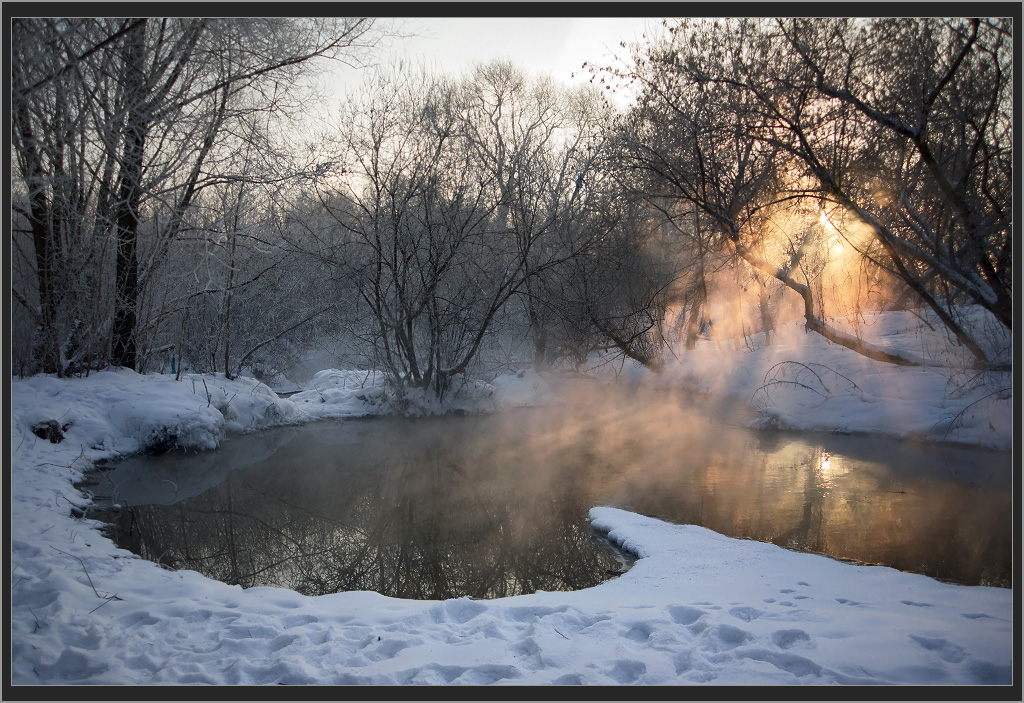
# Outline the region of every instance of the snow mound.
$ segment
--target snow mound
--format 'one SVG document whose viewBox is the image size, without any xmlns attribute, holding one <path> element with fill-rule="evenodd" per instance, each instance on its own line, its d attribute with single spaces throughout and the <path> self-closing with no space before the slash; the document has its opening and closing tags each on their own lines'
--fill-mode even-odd
<svg viewBox="0 0 1024 703">
<path fill-rule="evenodd" d="M 911 356 L 952 363 L 946 366 L 899 366 L 875 361 L 806 331 L 800 319 L 778 326 L 774 345 L 765 347 L 763 335 L 754 335 L 747 346 L 735 349 L 706 340 L 669 362 L 658 375 L 634 364 L 622 375 L 651 386 L 681 386 L 706 396 L 737 399 L 760 413 L 752 425 L 757 428 L 877 433 L 894 437 L 969 444 L 1004 450 L 1012 449 L 1013 381 L 1011 372 L 980 373 L 949 361 L 949 341 L 910 312 L 864 313 L 861 331 L 866 342 Z"/>
<path fill-rule="evenodd" d="M 75 521 L 50 515 L 50 536 L 17 534 L 11 549 L 15 569 L 12 676 L 15 684 L 364 684 L 383 685 L 584 684 L 588 685 L 1009 684 L 1012 672 L 1012 593 L 1006 589 L 954 586 L 880 567 L 857 567 L 764 544 L 728 538 L 700 527 L 674 525 L 621 510 L 599 507 L 591 510 L 593 525 L 642 558 L 623 576 L 590 589 L 568 593 L 543 592 L 496 600 L 405 601 L 361 591 L 310 598 L 285 589 L 228 586 L 187 571 L 169 572 L 115 549 L 94 533 L 77 541 L 57 539 Z"/>
<path fill-rule="evenodd" d="M 10 425 L 11 683 L 26 684 L 455 684 L 734 685 L 813 684 L 1011 685 L 1017 660 L 1013 594 L 1011 589 L 957 586 L 883 567 L 857 566 L 606 507 L 591 509 L 591 524 L 640 558 L 626 574 L 591 589 L 492 600 L 404 601 L 362 591 L 309 598 L 287 589 L 230 587 L 190 571 L 169 571 L 115 547 L 93 520 L 74 518 L 90 500 L 71 484 L 98 460 L 171 447 L 213 448 L 225 434 L 329 417 L 352 417 L 393 409 L 383 377 L 364 371 L 323 370 L 299 393 L 284 400 L 255 379 L 195 375 L 182 378 L 112 369 L 74 380 L 42 376 L 13 380 Z M 1010 448 L 1014 430 L 1010 374 L 977 384 L 971 375 L 874 363 L 790 325 L 779 330 L 779 345 L 727 352 L 706 341 L 657 376 L 631 365 L 622 375 L 651 386 L 683 384 L 709 396 L 740 398 L 758 409 L 762 426 L 878 432 Z M 484 410 L 558 399 L 564 381 L 526 371 L 454 389 L 444 406 L 409 399 L 415 412 Z M 921 324 L 890 313 L 865 322 L 876 344 L 920 333 Z M 60 428 L 50 436 L 32 431 L 41 424 Z M 607 364 L 596 376 L 607 381 Z"/>
</svg>

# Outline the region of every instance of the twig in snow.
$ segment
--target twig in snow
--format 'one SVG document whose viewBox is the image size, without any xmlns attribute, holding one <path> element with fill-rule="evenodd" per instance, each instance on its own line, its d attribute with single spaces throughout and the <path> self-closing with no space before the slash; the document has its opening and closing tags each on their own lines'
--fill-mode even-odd
<svg viewBox="0 0 1024 703">
<path fill-rule="evenodd" d="M 981 402 L 987 400 L 993 396 L 998 396 L 1001 394 L 1012 393 L 1012 388 L 1002 388 L 993 391 L 970 403 L 960 410 L 949 422 L 943 436 L 943 441 L 948 436 L 949 432 L 961 423 L 968 409 Z M 1007 398 L 1005 395 L 1004 397 L 997 397 L 997 400 L 1003 400 Z M 992 424 L 990 419 L 989 424 L 990 428 L 995 429 Z"/>
<path fill-rule="evenodd" d="M 782 385 L 791 385 L 808 390 L 822 397 L 827 399 L 827 396 L 813 388 L 797 381 L 773 379 L 755 390 L 751 397 L 752 402 L 758 394 L 763 391 L 765 397 L 770 405 L 772 401 L 769 389 L 773 386 Z"/>
<path fill-rule="evenodd" d="M 158 566 L 166 570 L 173 571 L 177 570 L 169 564 L 165 564 L 163 560 L 166 555 L 170 552 L 170 547 L 156 558 L 156 562 Z M 172 555 L 171 560 L 172 563 L 176 561 Z"/>
<path fill-rule="evenodd" d="M 104 602 L 99 605 L 88 613 L 89 614 L 93 613 L 100 608 L 107 604 L 112 600 L 124 600 L 115 594 L 114 595 L 108 596 L 104 598 Z"/>
<path fill-rule="evenodd" d="M 810 362 L 807 366 L 816 366 L 822 368 L 847 381 L 851 386 L 859 391 L 863 390 L 851 379 L 835 370 L 830 367 L 821 364 Z M 789 362 L 792 363 L 800 363 L 798 362 Z"/>
<path fill-rule="evenodd" d="M 90 612 L 90 614 L 112 600 L 124 600 L 116 594 L 105 596 L 101 595 L 96 588 L 86 567 L 83 560 L 79 557 L 63 551 L 51 545 L 51 547 L 60 553 L 78 560 L 82 566 L 91 587 L 97 597 L 104 600 L 105 602 Z"/>
<path fill-rule="evenodd" d="M 31 608 L 28 608 L 29 611 L 33 616 L 35 620 L 35 629 L 33 630 L 33 634 L 41 629 L 42 625 L 38 617 Z"/>
</svg>

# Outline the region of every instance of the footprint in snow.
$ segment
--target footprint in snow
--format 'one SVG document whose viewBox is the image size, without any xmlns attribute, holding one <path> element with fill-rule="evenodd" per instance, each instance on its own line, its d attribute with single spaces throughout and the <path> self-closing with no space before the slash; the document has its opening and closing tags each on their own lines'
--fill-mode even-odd
<svg viewBox="0 0 1024 703">
<path fill-rule="evenodd" d="M 721 651 L 733 649 L 743 644 L 752 637 L 750 633 L 739 628 L 726 624 L 722 624 L 710 630 L 705 648 L 714 651 Z"/>
<path fill-rule="evenodd" d="M 467 671 L 467 667 L 455 666 L 447 666 L 439 664 L 431 664 L 426 666 L 413 668 L 396 676 L 398 683 L 405 685 L 448 685 Z"/>
<path fill-rule="evenodd" d="M 194 623 L 203 622 L 211 618 L 213 614 L 211 610 L 202 609 L 186 613 L 182 618 L 182 620 L 187 623 Z"/>
<path fill-rule="evenodd" d="M 686 606 L 669 606 L 668 609 L 670 615 L 677 624 L 684 625 L 690 625 L 697 621 L 706 612 L 697 608 Z"/>
<path fill-rule="evenodd" d="M 949 642 L 943 638 L 933 638 L 916 635 L 910 635 L 910 638 L 925 649 L 933 652 L 942 660 L 952 664 L 960 663 L 966 657 L 965 650 L 961 647 Z"/>
<path fill-rule="evenodd" d="M 281 635 L 273 639 L 268 643 L 269 647 L 272 652 L 277 652 L 287 647 L 300 638 L 297 635 L 289 634 Z"/>
<path fill-rule="evenodd" d="M 289 628 L 305 626 L 318 621 L 317 616 L 307 615 L 298 615 L 294 616 L 288 616 L 282 619 L 282 622 L 286 629 Z"/>
<path fill-rule="evenodd" d="M 470 685 L 489 685 L 505 679 L 514 679 L 518 678 L 522 675 L 515 666 L 496 664 L 491 664 L 474 667 L 469 669 L 457 679 L 458 683 Z"/>
<path fill-rule="evenodd" d="M 788 649 L 798 644 L 809 642 L 811 638 L 805 631 L 798 629 L 786 629 L 773 632 L 771 636 L 773 644 L 782 649 Z"/>
<path fill-rule="evenodd" d="M 372 651 L 362 653 L 371 661 L 379 661 L 393 658 L 401 651 L 411 646 L 411 643 L 401 639 L 391 638 L 384 640 L 379 637 L 370 642 L 365 649 L 370 647 L 374 647 Z"/>
<path fill-rule="evenodd" d="M 645 642 L 650 639 L 653 629 L 651 626 L 645 623 L 637 623 L 624 634 L 629 639 L 638 642 Z"/>
<path fill-rule="evenodd" d="M 121 618 L 121 622 L 125 627 L 129 629 L 137 627 L 153 625 L 161 621 L 147 612 L 136 612 Z"/>
<path fill-rule="evenodd" d="M 763 611 L 747 606 L 743 606 L 730 609 L 729 614 L 738 619 L 750 622 L 758 618 L 764 614 Z"/>
<path fill-rule="evenodd" d="M 620 660 L 615 665 L 608 673 L 610 677 L 620 684 L 626 684 L 634 682 L 646 673 L 646 665 L 641 662 L 633 660 Z"/>
<path fill-rule="evenodd" d="M 741 656 L 745 658 L 762 661 L 799 678 L 807 676 L 818 677 L 822 675 L 822 667 L 809 659 L 788 653 L 782 653 L 765 650 L 752 650 L 743 652 Z"/>
</svg>

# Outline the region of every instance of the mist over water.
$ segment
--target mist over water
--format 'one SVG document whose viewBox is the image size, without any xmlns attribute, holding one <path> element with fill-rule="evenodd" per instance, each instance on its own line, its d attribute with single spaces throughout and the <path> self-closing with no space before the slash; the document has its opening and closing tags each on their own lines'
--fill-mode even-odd
<svg viewBox="0 0 1024 703">
<path fill-rule="evenodd" d="M 605 386 L 566 393 L 558 404 L 480 416 L 412 420 L 393 418 L 321 423 L 229 439 L 218 452 L 131 459 L 100 475 L 99 506 L 117 501 L 123 508 L 109 514 L 115 539 L 121 545 L 173 567 L 194 569 L 233 584 L 286 586 L 310 594 L 362 589 L 411 598 L 498 597 L 542 590 L 571 590 L 593 586 L 629 566 L 595 541 L 585 517 L 593 505 L 613 505 L 679 523 L 695 523 L 726 534 L 865 563 L 882 564 L 962 583 L 1011 586 L 1012 463 L 1009 453 L 850 435 L 754 432 L 741 425 L 751 418 L 730 406 L 663 390 Z"/>
</svg>

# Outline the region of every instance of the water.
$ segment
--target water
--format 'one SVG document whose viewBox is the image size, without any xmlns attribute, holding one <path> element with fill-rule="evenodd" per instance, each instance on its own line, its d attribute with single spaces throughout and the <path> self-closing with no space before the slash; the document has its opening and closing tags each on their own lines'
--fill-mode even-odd
<svg viewBox="0 0 1024 703">
<path fill-rule="evenodd" d="M 629 556 L 611 550 L 588 528 L 586 511 L 595 504 L 618 506 L 678 523 L 699 524 L 722 533 L 867 564 L 882 564 L 964 584 L 1012 586 L 1012 461 L 1009 453 L 852 435 L 763 433 L 743 429 L 678 399 L 653 403 L 640 397 L 599 404 L 592 398 L 554 408 L 523 409 L 493 416 L 408 420 L 391 418 L 321 423 L 229 439 L 219 451 L 132 458 L 94 476 L 96 505 L 117 544 L 173 568 L 189 568 L 231 584 L 285 586 L 311 595 L 365 589 L 407 598 L 499 597 L 543 590 L 574 590 L 594 585 L 629 568 Z"/>
</svg>

